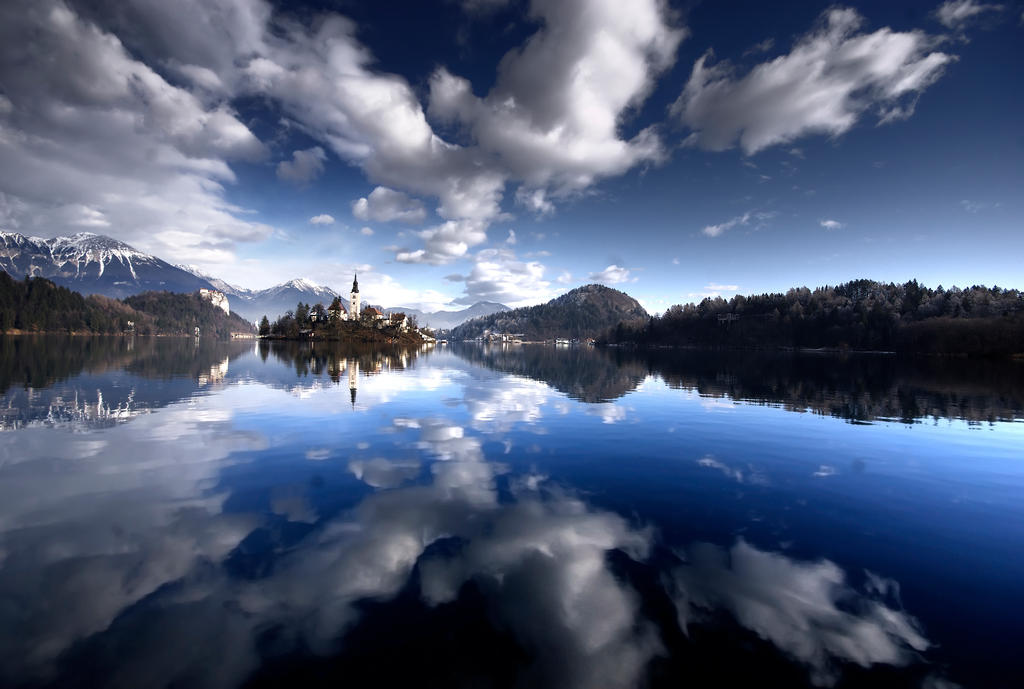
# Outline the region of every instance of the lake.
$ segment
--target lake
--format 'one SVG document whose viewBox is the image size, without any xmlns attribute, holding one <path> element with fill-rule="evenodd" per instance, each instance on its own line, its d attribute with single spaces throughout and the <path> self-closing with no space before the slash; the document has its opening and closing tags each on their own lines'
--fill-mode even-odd
<svg viewBox="0 0 1024 689">
<path fill-rule="evenodd" d="M 423 351 L 349 349 L 337 345 L 164 339 L 23 337 L 0 339 L 0 686 L 84 687 L 442 686 L 447 687 L 817 686 L 826 687 L 1024 687 L 1024 362 L 660 350 L 646 352 L 554 346 L 452 346 Z"/>
</svg>

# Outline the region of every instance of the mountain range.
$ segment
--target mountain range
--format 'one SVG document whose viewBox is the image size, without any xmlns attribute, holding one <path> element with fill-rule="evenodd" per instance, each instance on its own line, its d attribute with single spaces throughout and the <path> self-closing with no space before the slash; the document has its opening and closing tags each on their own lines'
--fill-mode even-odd
<svg viewBox="0 0 1024 689">
<path fill-rule="evenodd" d="M 348 300 L 343 294 L 305 279 L 294 279 L 266 289 L 254 290 L 234 285 L 204 273 L 194 266 L 171 264 L 157 257 L 139 251 L 125 243 L 107 236 L 84 232 L 73 235 L 47 239 L 0 231 L 0 268 L 16 279 L 27 276 L 47 278 L 55 283 L 86 295 L 97 294 L 120 299 L 147 291 L 194 292 L 202 288 L 216 289 L 226 294 L 231 311 L 254 323 L 265 315 L 273 320 L 296 306 L 298 302 L 329 304 L 337 295 L 348 309 Z M 400 311 L 416 316 L 420 325 L 436 328 L 451 328 L 473 317 L 508 310 L 507 306 L 491 302 L 479 302 L 459 311 L 440 311 L 429 313 L 406 307 L 388 307 L 386 311 Z"/>
</svg>

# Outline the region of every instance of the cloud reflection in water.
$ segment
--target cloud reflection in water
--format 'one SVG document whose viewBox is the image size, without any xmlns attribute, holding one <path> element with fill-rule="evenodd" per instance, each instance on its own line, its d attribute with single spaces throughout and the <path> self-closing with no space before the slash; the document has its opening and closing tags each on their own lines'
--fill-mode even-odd
<svg viewBox="0 0 1024 689">
<path fill-rule="evenodd" d="M 801 562 L 741 541 L 729 548 L 694 544 L 665 570 L 657 552 L 665 549 L 654 529 L 597 506 L 540 475 L 518 472 L 485 456 L 484 442 L 510 452 L 510 432 L 539 424 L 544 405 L 558 413 L 568 398 L 536 380 L 478 370 L 434 370 L 427 366 L 364 381 L 363 405 L 382 409 L 405 390 L 459 392 L 465 419 L 434 406 L 430 416 L 391 416 L 386 441 L 352 443 L 362 457 L 343 446 L 296 448 L 296 464 L 339 467 L 373 491 L 348 510 L 322 513 L 299 485 L 270 491 L 265 515 L 224 513 L 229 484 L 216 482 L 233 451 L 265 449 L 263 435 L 238 431 L 216 395 L 175 405 L 96 435 L 77 437 L 37 428 L 0 438 L 0 499 L 0 592 L 6 678 L 43 677 L 56 666 L 72 674 L 83 659 L 100 674 L 79 679 L 131 686 L 177 683 L 200 687 L 234 687 L 262 668 L 267 630 L 276 630 L 275 653 L 338 654 L 371 613 L 366 603 L 396 601 L 408 593 L 430 616 L 477 590 L 489 622 L 514 639 L 526 659 L 515 678 L 519 686 L 622 687 L 642 685 L 653 660 L 672 652 L 665 620 L 652 617 L 652 598 L 671 598 L 680 628 L 692 631 L 720 612 L 808 668 L 813 682 L 826 686 L 838 680 L 844 663 L 907 665 L 931 646 L 913 619 L 885 594 L 893 587 L 876 577 L 861 591 L 848 584 L 843 570 L 830 561 Z M 266 552 L 266 565 L 248 574 L 231 568 L 232 555 L 248 536 L 280 524 L 306 530 Z M 634 419 L 624 406 L 605 402 L 581 408 L 609 424 Z M 697 463 L 741 482 L 758 482 L 761 476 L 707 457 Z M 331 408 L 333 388 L 326 385 L 314 395 L 299 396 L 300 414 Z M 666 587 L 653 593 L 635 581 L 629 567 L 643 569 Z M 18 452 L 27 452 L 33 465 L 18 469 Z M 48 461 L 61 471 L 42 471 Z"/>
</svg>

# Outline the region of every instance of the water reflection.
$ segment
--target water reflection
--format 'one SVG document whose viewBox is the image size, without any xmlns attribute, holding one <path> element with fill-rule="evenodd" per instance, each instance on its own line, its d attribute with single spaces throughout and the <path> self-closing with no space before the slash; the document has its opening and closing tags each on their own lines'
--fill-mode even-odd
<svg viewBox="0 0 1024 689">
<path fill-rule="evenodd" d="M 591 403 L 611 401 L 630 393 L 651 375 L 675 389 L 690 390 L 710 399 L 728 399 L 779 406 L 797 412 L 809 411 L 852 421 L 898 420 L 909 424 L 921 419 L 951 418 L 979 422 L 1018 420 L 1024 407 L 1024 362 L 937 358 L 901 358 L 886 356 L 680 350 L 637 350 L 592 348 L 520 347 L 487 347 L 463 345 L 452 348 L 463 358 L 488 368 L 540 380 L 574 399 Z"/>
<path fill-rule="evenodd" d="M 874 559 L 870 550 L 918 538 L 909 523 L 878 516 L 862 530 L 834 467 L 852 456 L 813 454 L 804 480 L 829 484 L 831 503 L 802 531 L 784 524 L 821 495 L 795 480 L 787 463 L 767 464 L 748 444 L 726 435 L 714 452 L 702 450 L 704 415 L 675 435 L 653 418 L 715 413 L 647 389 L 652 379 L 741 400 L 755 384 L 741 361 L 717 358 L 673 363 L 622 352 L 537 348 L 523 364 L 481 349 L 455 355 L 310 346 L 160 344 L 138 340 L 133 351 L 104 345 L 81 357 L 81 369 L 48 373 L 41 367 L 4 392 L 5 404 L 26 418 L 0 434 L 0 685 L 225 687 L 411 683 L 450 686 L 606 687 L 705 685 L 940 686 L 949 641 L 933 636 L 935 611 L 900 599 L 900 585 L 928 586 L 902 576 L 907 562 Z M 816 370 L 801 386 L 783 366 L 757 399 L 797 410 L 795 401 L 851 395 L 873 365 L 844 363 Z M 87 421 L 53 422 L 56 397 L 99 390 L 93 410 L 134 410 L 130 424 Z M 900 373 L 863 393 L 876 410 L 893 390 L 950 390 L 949 384 Z M 994 418 L 1019 415 L 1013 391 L 987 399 L 976 387 L 964 409 L 1001 408 Z M 898 508 L 930 515 L 939 503 L 909 483 L 882 486 L 912 496 Z M 835 432 L 873 434 L 910 429 L 851 426 L 819 419 Z M 767 435 L 753 441 L 787 457 L 806 451 Z M 839 545 L 827 551 L 806 533 L 815 528 Z M 797 422 L 800 415 L 749 407 L 751 413 L 767 412 Z M 841 544 L 866 540 L 864 551 Z"/>
</svg>

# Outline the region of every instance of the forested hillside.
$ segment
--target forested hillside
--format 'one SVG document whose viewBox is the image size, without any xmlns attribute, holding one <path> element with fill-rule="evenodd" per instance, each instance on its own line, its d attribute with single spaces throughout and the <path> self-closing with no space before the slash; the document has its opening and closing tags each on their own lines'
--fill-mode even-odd
<svg viewBox="0 0 1024 689">
<path fill-rule="evenodd" d="M 149 292 L 120 301 L 97 295 L 87 297 L 42 278 L 29 278 L 19 281 L 0 271 L 0 332 L 33 332 L 95 334 L 119 334 L 132 330 L 141 335 L 191 335 L 198 324 L 203 335 L 228 338 L 232 332 L 252 332 L 252 325 L 234 314 L 229 315 L 195 294 L 174 294 L 166 292 Z"/>
<path fill-rule="evenodd" d="M 150 328 L 154 334 L 169 334 L 192 335 L 196 326 L 200 327 L 202 334 L 223 338 L 229 337 L 232 332 L 253 332 L 254 328 L 250 323 L 235 313 L 229 315 L 195 293 L 181 294 L 162 292 L 146 292 L 141 294 L 128 297 L 123 300 L 124 304 L 146 315 L 152 321 Z"/>
<path fill-rule="evenodd" d="M 597 284 L 591 284 L 573 290 L 544 304 L 528 307 L 523 307 L 470 320 L 453 329 L 451 335 L 453 339 L 474 339 L 489 332 L 511 334 L 521 334 L 525 340 L 541 340 L 557 338 L 585 338 L 597 336 L 620 323 L 639 321 L 645 324 L 649 316 L 636 300 L 623 292 Z"/>
<path fill-rule="evenodd" d="M 707 298 L 698 304 L 677 305 L 642 324 L 623 323 L 610 330 L 603 339 L 608 342 L 665 345 L 755 347 L 772 346 L 814 348 L 827 347 L 874 350 L 991 355 L 1004 355 L 1024 352 L 1024 295 L 1019 290 L 977 286 L 961 289 L 928 288 L 914 281 L 901 284 L 859 280 L 812 290 L 802 286 L 787 292 L 745 296 Z"/>
</svg>

